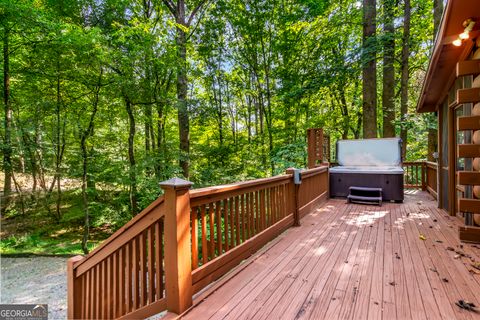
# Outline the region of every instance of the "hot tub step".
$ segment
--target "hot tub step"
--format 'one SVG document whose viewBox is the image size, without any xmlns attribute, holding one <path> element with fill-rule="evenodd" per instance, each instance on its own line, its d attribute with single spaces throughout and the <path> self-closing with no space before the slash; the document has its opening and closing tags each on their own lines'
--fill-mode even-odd
<svg viewBox="0 0 480 320">
<path fill-rule="evenodd" d="M 350 193 L 347 197 L 348 202 L 366 202 L 368 203 L 373 202 L 378 203 L 381 207 L 382 201 L 382 188 L 361 187 L 351 186 L 349 189 Z"/>
</svg>

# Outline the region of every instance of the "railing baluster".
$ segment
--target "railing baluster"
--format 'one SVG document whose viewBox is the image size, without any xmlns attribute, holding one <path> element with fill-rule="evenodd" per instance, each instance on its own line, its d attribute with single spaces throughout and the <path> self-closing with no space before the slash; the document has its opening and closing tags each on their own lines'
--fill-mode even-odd
<svg viewBox="0 0 480 320">
<path fill-rule="evenodd" d="M 152 226 L 146 231 L 148 232 L 147 239 L 148 239 L 147 246 L 148 251 L 147 258 L 148 264 L 147 268 L 148 272 L 148 279 L 147 283 L 148 287 L 148 303 L 150 304 L 154 302 L 154 292 L 155 294 L 154 287 L 154 227 Z"/>
<path fill-rule="evenodd" d="M 222 228 L 221 209 L 221 205 L 220 201 L 217 201 L 215 205 L 216 226 L 216 248 L 219 256 L 223 253 L 222 238 Z"/>
<path fill-rule="evenodd" d="M 156 300 L 160 300 L 163 296 L 163 229 L 162 222 L 160 221 L 155 224 L 155 286 Z"/>
<path fill-rule="evenodd" d="M 194 269 L 198 268 L 198 207 L 194 207 L 193 209 L 192 207 L 191 218 L 191 232 L 192 252 L 192 268 Z"/>
<path fill-rule="evenodd" d="M 202 258 L 203 264 L 207 263 L 208 261 L 208 254 L 207 235 L 207 231 L 206 212 L 206 206 L 202 204 L 201 208 L 202 234 Z"/>
<path fill-rule="evenodd" d="M 233 248 L 235 247 L 235 219 L 234 204 L 234 200 L 231 196 L 228 201 L 229 203 L 229 210 L 230 234 L 230 240 L 231 242 L 230 247 Z"/>
<path fill-rule="evenodd" d="M 228 208 L 228 201 L 229 200 L 225 199 L 223 201 L 223 209 L 222 213 L 223 217 L 224 233 L 225 252 L 228 252 L 229 250 L 229 227 Z"/>
<path fill-rule="evenodd" d="M 210 203 L 208 207 L 209 227 L 210 231 L 209 236 L 210 234 L 209 251 L 209 259 L 212 260 L 215 256 L 215 236 L 214 207 L 214 203 Z"/>
</svg>

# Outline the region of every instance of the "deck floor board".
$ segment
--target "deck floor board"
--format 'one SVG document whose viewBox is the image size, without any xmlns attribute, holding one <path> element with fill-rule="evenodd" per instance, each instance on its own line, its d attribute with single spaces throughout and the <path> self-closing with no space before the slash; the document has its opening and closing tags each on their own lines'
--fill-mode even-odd
<svg viewBox="0 0 480 320">
<path fill-rule="evenodd" d="M 381 207 L 369 205 L 347 204 L 343 199 L 330 199 L 321 207 L 315 209 L 301 220 L 301 227 L 289 229 L 276 240 L 251 258 L 235 272 L 226 276 L 198 296 L 193 307 L 183 315 L 183 319 L 389 319 L 480 319 L 480 314 L 463 310 L 455 305 L 455 300 L 464 299 L 480 305 L 480 275 L 472 270 L 471 263 L 480 260 L 480 247 L 469 244 L 460 244 L 456 228 L 463 223 L 457 218 L 446 215 L 445 211 L 436 208 L 436 203 L 427 193 L 418 191 L 407 191 L 405 204 L 384 203 Z M 450 247 L 466 255 L 458 257 L 456 252 L 446 249 Z"/>
</svg>

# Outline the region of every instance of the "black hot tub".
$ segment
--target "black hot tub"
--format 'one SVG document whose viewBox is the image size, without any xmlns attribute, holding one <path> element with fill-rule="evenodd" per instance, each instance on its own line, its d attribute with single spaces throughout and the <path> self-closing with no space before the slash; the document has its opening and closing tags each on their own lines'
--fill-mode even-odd
<svg viewBox="0 0 480 320">
<path fill-rule="evenodd" d="M 392 201 L 401 202 L 404 198 L 404 186 L 403 179 L 404 173 L 401 161 L 401 140 L 398 138 L 386 138 L 382 139 L 344 140 L 337 141 L 337 158 L 339 166 L 330 168 L 330 197 L 346 197 L 349 193 L 349 187 L 353 186 L 360 187 L 367 187 L 382 188 L 382 197 L 384 201 Z"/>
</svg>

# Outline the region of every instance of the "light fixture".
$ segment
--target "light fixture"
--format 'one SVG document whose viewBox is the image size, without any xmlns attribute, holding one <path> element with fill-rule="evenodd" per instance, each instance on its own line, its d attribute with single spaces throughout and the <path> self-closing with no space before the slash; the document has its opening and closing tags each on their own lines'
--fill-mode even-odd
<svg viewBox="0 0 480 320">
<path fill-rule="evenodd" d="M 475 25 L 475 21 L 471 18 L 465 20 L 462 25 L 464 27 L 464 31 L 463 32 L 459 34 L 458 38 L 452 42 L 453 45 L 458 47 L 462 45 L 462 40 L 465 40 L 469 38 L 469 34 L 473 29 Z"/>
<path fill-rule="evenodd" d="M 462 45 L 462 40 L 459 38 L 455 40 L 452 42 L 453 45 L 458 47 Z"/>
<path fill-rule="evenodd" d="M 465 40 L 469 38 L 469 32 L 464 31 L 463 33 L 459 34 L 459 37 L 461 40 Z"/>
</svg>

